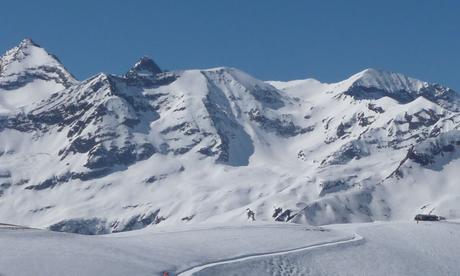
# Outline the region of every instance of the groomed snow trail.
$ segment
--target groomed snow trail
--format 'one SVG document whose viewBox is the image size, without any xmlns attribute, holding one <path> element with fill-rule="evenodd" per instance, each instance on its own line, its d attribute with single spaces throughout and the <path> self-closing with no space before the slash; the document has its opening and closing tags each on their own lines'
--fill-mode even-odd
<svg viewBox="0 0 460 276">
<path fill-rule="evenodd" d="M 238 257 L 230 259 L 213 262 L 193 267 L 187 270 L 178 273 L 177 276 L 191 276 L 198 272 L 211 267 L 227 264 L 235 263 L 261 258 L 271 257 L 294 253 L 322 248 L 326 247 L 335 246 L 343 244 L 356 243 L 364 242 L 364 238 L 358 234 L 354 232 L 354 237 L 350 239 L 343 239 L 327 242 L 311 245 L 299 248 L 275 252 L 256 254 Z"/>
</svg>

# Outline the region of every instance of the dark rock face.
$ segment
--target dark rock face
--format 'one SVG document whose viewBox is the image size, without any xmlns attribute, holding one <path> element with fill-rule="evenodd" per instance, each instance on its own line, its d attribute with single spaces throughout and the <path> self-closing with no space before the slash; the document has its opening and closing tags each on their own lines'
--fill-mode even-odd
<svg viewBox="0 0 460 276">
<path fill-rule="evenodd" d="M 9 189 L 12 185 L 12 183 L 7 180 L 1 180 L 1 177 L 0 179 L 0 198 L 3 195 L 5 190 Z"/>
<path fill-rule="evenodd" d="M 437 103 L 447 109 L 456 112 L 460 111 L 460 107 L 459 94 L 455 91 L 449 88 L 444 87 L 438 84 L 434 84 L 427 87 L 421 88 L 420 95 L 433 102 Z"/>
<path fill-rule="evenodd" d="M 359 126 L 366 127 L 370 125 L 375 121 L 375 117 L 371 116 L 365 116 L 364 113 L 359 113 L 358 116 L 358 122 Z"/>
<path fill-rule="evenodd" d="M 86 171 L 80 172 L 71 172 L 70 174 L 70 178 L 73 179 L 78 179 L 84 181 L 90 180 L 103 177 L 113 172 L 112 168 L 104 168 L 100 169 L 94 169 Z"/>
<path fill-rule="evenodd" d="M 128 165 L 133 163 L 136 161 L 144 160 L 148 158 L 153 155 L 156 151 L 153 145 L 145 143 L 140 145 L 130 144 L 128 144 L 120 148 L 115 146 L 108 149 L 101 145 L 97 145 L 91 149 L 88 153 L 88 160 L 84 166 L 91 169 L 95 169 L 110 168 L 115 164 L 124 165 Z"/>
<path fill-rule="evenodd" d="M 88 152 L 97 144 L 96 139 L 96 137 L 77 137 L 77 138 L 73 140 L 67 150 L 70 153 L 84 153 Z M 63 150 L 60 154 L 64 154 Z M 72 133 L 68 135 L 72 136 Z M 78 123 L 75 125 L 79 125 Z"/>
<path fill-rule="evenodd" d="M 30 190 L 42 190 L 55 187 L 57 185 L 61 182 L 62 179 L 57 177 L 53 177 L 53 178 L 48 179 L 35 185 L 32 185 L 25 187 L 25 189 Z"/>
<path fill-rule="evenodd" d="M 133 78 L 145 76 L 147 77 L 151 76 L 155 76 L 157 74 L 162 73 L 162 71 L 156 63 L 151 59 L 145 56 L 144 56 L 130 69 L 126 75 L 127 78 Z"/>
<path fill-rule="evenodd" d="M 48 227 L 52 231 L 73 233 L 87 235 L 96 235 L 135 230 L 141 229 L 152 224 L 157 224 L 166 219 L 159 215 L 160 210 L 159 209 L 152 212 L 146 213 L 142 215 L 136 215 L 127 220 L 115 220 L 110 222 L 102 218 L 92 218 L 88 219 L 78 218 L 63 220 Z M 53 208 L 53 205 L 47 208 L 43 210 Z M 43 211 L 42 209 L 37 211 Z"/>
<path fill-rule="evenodd" d="M 425 153 L 419 153 L 415 152 L 412 150 L 411 149 L 408 153 L 408 157 L 415 162 L 420 164 L 421 165 L 426 166 L 433 163 L 434 161 L 434 159 L 432 155 Z"/>
<path fill-rule="evenodd" d="M 153 176 L 152 176 L 144 180 L 144 182 L 150 184 L 156 182 L 165 178 L 166 178 L 166 175 L 157 176 L 155 175 Z"/>
<path fill-rule="evenodd" d="M 54 205 L 50 205 L 46 206 L 39 208 L 29 210 L 30 213 L 37 213 L 46 211 L 51 209 L 55 207 Z"/>
<path fill-rule="evenodd" d="M 278 109 L 284 106 L 285 105 L 283 101 L 280 99 L 282 98 L 279 93 L 276 89 L 270 89 L 258 87 L 253 87 L 255 88 L 248 90 L 251 94 L 258 102 L 262 103 L 264 107 L 267 107 L 273 109 Z"/>
<path fill-rule="evenodd" d="M 460 143 L 459 133 L 456 131 L 451 131 L 453 132 L 448 132 L 438 137 L 429 139 L 420 144 L 413 147 L 408 151 L 407 158 L 423 166 L 427 167 L 435 163 L 438 156 L 455 152 Z"/>
<path fill-rule="evenodd" d="M 320 184 L 321 189 L 320 196 L 325 196 L 326 194 L 335 193 L 344 190 L 346 190 L 355 185 L 354 180 L 357 176 L 356 175 L 352 175 L 347 177 L 333 180 L 324 181 L 324 182 Z"/>
<path fill-rule="evenodd" d="M 374 104 L 370 103 L 368 105 L 368 109 L 377 113 L 381 113 L 380 114 L 385 112 L 383 108 Z"/>
<path fill-rule="evenodd" d="M 172 126 L 169 127 L 161 131 L 160 133 L 165 134 L 171 133 L 172 132 L 179 131 L 183 133 L 188 136 L 193 135 L 200 132 L 200 130 L 192 125 L 190 122 L 182 122 L 182 123 Z"/>
<path fill-rule="evenodd" d="M 351 127 L 353 125 L 349 122 L 344 122 L 346 123 L 341 122 L 337 128 L 336 133 L 337 137 L 340 138 L 344 136 L 348 133 L 347 130 L 347 129 Z"/>
<path fill-rule="evenodd" d="M 18 75 L 14 81 L 0 81 L 0 89 L 8 90 L 12 90 L 20 88 L 35 80 L 54 81 L 57 83 L 62 85 L 67 88 L 73 84 L 72 80 L 68 78 L 67 74 L 59 68 L 48 66 L 39 66 L 35 71 L 29 72 L 25 72 L 20 75 Z"/>
<path fill-rule="evenodd" d="M 115 221 L 112 225 L 112 232 L 117 232 L 130 231 L 144 228 L 149 225 L 153 224 L 157 224 L 161 222 L 163 220 L 165 220 L 165 218 L 160 216 L 159 215 L 160 210 L 159 209 L 152 212 L 141 215 L 136 215 L 130 218 L 127 222 L 123 223 L 119 221 Z"/>
<path fill-rule="evenodd" d="M 288 222 L 292 220 L 296 215 L 291 209 L 287 209 L 283 211 L 282 210 L 281 214 L 277 215 L 275 219 L 275 221 L 282 222 Z"/>
<path fill-rule="evenodd" d="M 253 109 L 248 113 L 250 120 L 254 121 L 258 123 L 260 127 L 269 132 L 273 132 L 282 137 L 291 137 L 308 132 L 313 131 L 314 126 L 312 126 L 305 128 L 300 127 L 295 125 L 288 117 L 280 119 L 281 118 L 269 118 L 263 114 L 259 109 Z"/>
<path fill-rule="evenodd" d="M 342 165 L 347 163 L 354 159 L 358 160 L 358 159 L 369 156 L 370 154 L 368 143 L 364 141 L 360 140 L 354 140 L 342 146 L 341 148 L 326 159 L 321 162 L 322 166 L 327 165 Z"/>
<path fill-rule="evenodd" d="M 368 87 L 357 85 L 353 85 L 344 94 L 351 96 L 358 100 L 375 100 L 379 99 L 383 97 L 389 97 L 394 99 L 400 103 L 403 104 L 409 103 L 417 97 L 412 93 L 408 91 L 402 90 L 395 93 L 391 92 L 378 88 L 372 87 Z"/>
<path fill-rule="evenodd" d="M 457 112 L 460 110 L 460 99 L 457 92 L 449 88 L 444 87 L 438 84 L 432 84 L 421 88 L 420 91 L 410 91 L 402 90 L 395 92 L 389 92 L 383 89 L 375 87 L 366 87 L 358 84 L 354 84 L 343 94 L 348 95 L 358 100 L 376 100 L 385 97 L 391 98 L 402 104 L 406 104 L 421 96 L 449 110 Z M 369 109 L 382 114 L 383 109 L 379 108 L 375 108 L 372 106 L 368 106 Z"/>
<path fill-rule="evenodd" d="M 98 168 L 87 171 L 79 172 L 67 172 L 61 175 L 55 175 L 47 179 L 36 184 L 28 185 L 23 189 L 29 190 L 40 191 L 53 188 L 59 185 L 69 182 L 70 180 L 77 179 L 84 181 L 93 179 L 105 176 L 114 170 L 108 166 L 104 168 Z M 23 185 L 29 183 L 29 179 L 23 179 L 16 185 Z"/>
<path fill-rule="evenodd" d="M 423 110 L 421 111 L 416 113 L 412 115 L 405 114 L 405 122 L 409 123 L 409 129 L 412 130 L 418 129 L 422 127 L 426 127 L 434 125 L 441 117 L 438 113 L 437 115 L 433 110 Z"/>
<path fill-rule="evenodd" d="M 93 235 L 106 234 L 110 233 L 110 229 L 107 226 L 106 220 L 97 218 L 93 218 L 89 219 L 70 219 L 59 222 L 48 227 L 51 231 L 64 232 L 81 234 L 88 235 Z"/>
</svg>

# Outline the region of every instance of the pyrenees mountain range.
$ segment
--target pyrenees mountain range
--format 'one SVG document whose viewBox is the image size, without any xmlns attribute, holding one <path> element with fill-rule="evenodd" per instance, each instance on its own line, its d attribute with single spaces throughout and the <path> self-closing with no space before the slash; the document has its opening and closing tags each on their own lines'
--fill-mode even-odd
<svg viewBox="0 0 460 276">
<path fill-rule="evenodd" d="M 160 224 L 177 226 L 202 222 L 215 223 L 247 221 L 246 208 L 255 211 L 255 220 L 303 223 L 314 225 L 385 220 L 410 220 L 418 213 L 433 213 L 450 218 L 460 218 L 460 159 L 460 95 L 448 87 L 415 79 L 402 74 L 368 68 L 338 83 L 323 83 L 314 79 L 297 80 L 284 82 L 259 80 L 237 69 L 224 67 L 195 70 L 164 71 L 151 59 L 142 56 L 124 75 L 100 73 L 84 80 L 77 80 L 57 58 L 28 38 L 0 57 L 0 222 L 85 234 L 101 234 L 131 230 Z"/>
</svg>

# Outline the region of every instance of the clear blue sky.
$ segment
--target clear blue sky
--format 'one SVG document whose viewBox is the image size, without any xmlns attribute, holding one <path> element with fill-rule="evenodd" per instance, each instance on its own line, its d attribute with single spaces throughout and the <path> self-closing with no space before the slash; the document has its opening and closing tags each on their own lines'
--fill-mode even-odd
<svg viewBox="0 0 460 276">
<path fill-rule="evenodd" d="M 1 3 L 0 28 L 0 48 L 2 52 L 12 47 L 25 37 L 30 37 L 56 55 L 77 78 L 82 79 L 101 71 L 112 73 L 124 73 L 141 55 L 149 55 L 164 69 L 206 68 L 220 66 L 232 66 L 243 70 L 263 80 L 285 80 L 312 77 L 328 82 L 340 80 L 367 67 L 371 67 L 404 73 L 424 80 L 439 82 L 460 91 L 460 0 L 388 0 L 382 1 L 356 0 L 329 1 L 235 0 L 220 1 L 216 0 L 112 1 L 34 1 L 10 1 Z"/>
</svg>

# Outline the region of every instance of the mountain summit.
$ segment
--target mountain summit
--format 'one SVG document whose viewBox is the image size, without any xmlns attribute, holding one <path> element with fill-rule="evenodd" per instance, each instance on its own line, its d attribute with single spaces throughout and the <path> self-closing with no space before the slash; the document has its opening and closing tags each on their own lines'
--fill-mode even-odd
<svg viewBox="0 0 460 276">
<path fill-rule="evenodd" d="M 7 113 L 22 107 L 28 106 L 33 102 L 43 99 L 58 91 L 69 87 L 77 83 L 75 79 L 65 68 L 56 57 L 50 54 L 44 49 L 30 39 L 24 39 L 19 45 L 6 52 L 0 59 L 0 113 Z"/>
<path fill-rule="evenodd" d="M 48 81 L 50 80 L 62 85 L 64 87 L 68 87 L 76 82 L 74 78 L 64 67 L 56 57 L 50 54 L 44 49 L 30 39 L 25 39 L 19 43 L 19 45 L 6 52 L 0 59 L 0 87 L 5 89 L 23 86 L 35 80 L 43 80 Z"/>
<path fill-rule="evenodd" d="M 137 76 L 144 77 L 149 77 L 153 76 L 162 72 L 162 71 L 156 63 L 150 58 L 146 56 L 145 56 L 138 60 L 140 61 L 135 63 L 131 69 L 127 72 L 126 76 L 129 77 Z"/>
</svg>

